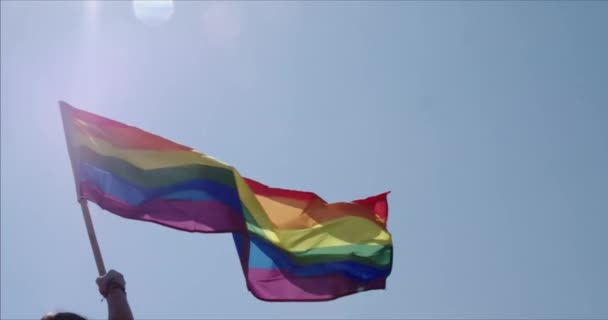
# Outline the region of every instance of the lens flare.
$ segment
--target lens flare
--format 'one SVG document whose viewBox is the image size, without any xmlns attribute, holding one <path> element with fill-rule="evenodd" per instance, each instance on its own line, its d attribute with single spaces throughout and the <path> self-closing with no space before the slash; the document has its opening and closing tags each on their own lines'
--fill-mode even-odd
<svg viewBox="0 0 608 320">
<path fill-rule="evenodd" d="M 133 0 L 133 8 L 136 18 L 142 22 L 147 25 L 155 26 L 160 25 L 168 21 L 172 17 L 174 10 L 174 4 L 172 0 L 156 0 L 152 1 L 140 0 Z"/>
</svg>

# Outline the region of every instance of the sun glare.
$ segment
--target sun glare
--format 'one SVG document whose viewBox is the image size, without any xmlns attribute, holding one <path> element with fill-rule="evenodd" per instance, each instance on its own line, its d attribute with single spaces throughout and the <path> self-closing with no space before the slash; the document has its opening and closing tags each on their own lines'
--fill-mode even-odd
<svg viewBox="0 0 608 320">
<path fill-rule="evenodd" d="M 133 0 L 133 8 L 136 18 L 145 24 L 153 26 L 160 25 L 164 23 L 169 20 L 172 16 L 174 11 L 174 4 L 172 0 Z"/>
</svg>

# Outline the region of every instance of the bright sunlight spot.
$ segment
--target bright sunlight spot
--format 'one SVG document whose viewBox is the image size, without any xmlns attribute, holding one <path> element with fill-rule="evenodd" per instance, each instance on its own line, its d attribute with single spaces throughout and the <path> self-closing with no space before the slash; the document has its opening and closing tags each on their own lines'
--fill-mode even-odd
<svg viewBox="0 0 608 320">
<path fill-rule="evenodd" d="M 142 22 L 148 25 L 159 25 L 169 20 L 173 14 L 174 10 L 174 4 L 172 0 L 133 0 L 133 8 L 135 16 Z"/>
</svg>

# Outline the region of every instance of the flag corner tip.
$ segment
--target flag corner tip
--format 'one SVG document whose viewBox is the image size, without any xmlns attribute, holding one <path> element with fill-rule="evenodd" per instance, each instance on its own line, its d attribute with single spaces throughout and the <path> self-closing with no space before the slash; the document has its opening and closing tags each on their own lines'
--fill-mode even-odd
<svg viewBox="0 0 608 320">
<path fill-rule="evenodd" d="M 57 103 L 58 103 L 60 107 L 71 107 L 71 105 L 64 100 L 58 100 Z"/>
</svg>

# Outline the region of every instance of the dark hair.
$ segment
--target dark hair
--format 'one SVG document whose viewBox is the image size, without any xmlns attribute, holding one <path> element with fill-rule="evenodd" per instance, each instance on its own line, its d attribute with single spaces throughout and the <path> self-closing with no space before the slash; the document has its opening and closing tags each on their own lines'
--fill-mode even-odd
<svg viewBox="0 0 608 320">
<path fill-rule="evenodd" d="M 43 320 L 85 320 L 87 319 L 77 314 L 69 312 L 58 312 L 56 313 L 50 313 L 45 315 L 40 319 Z"/>
</svg>

